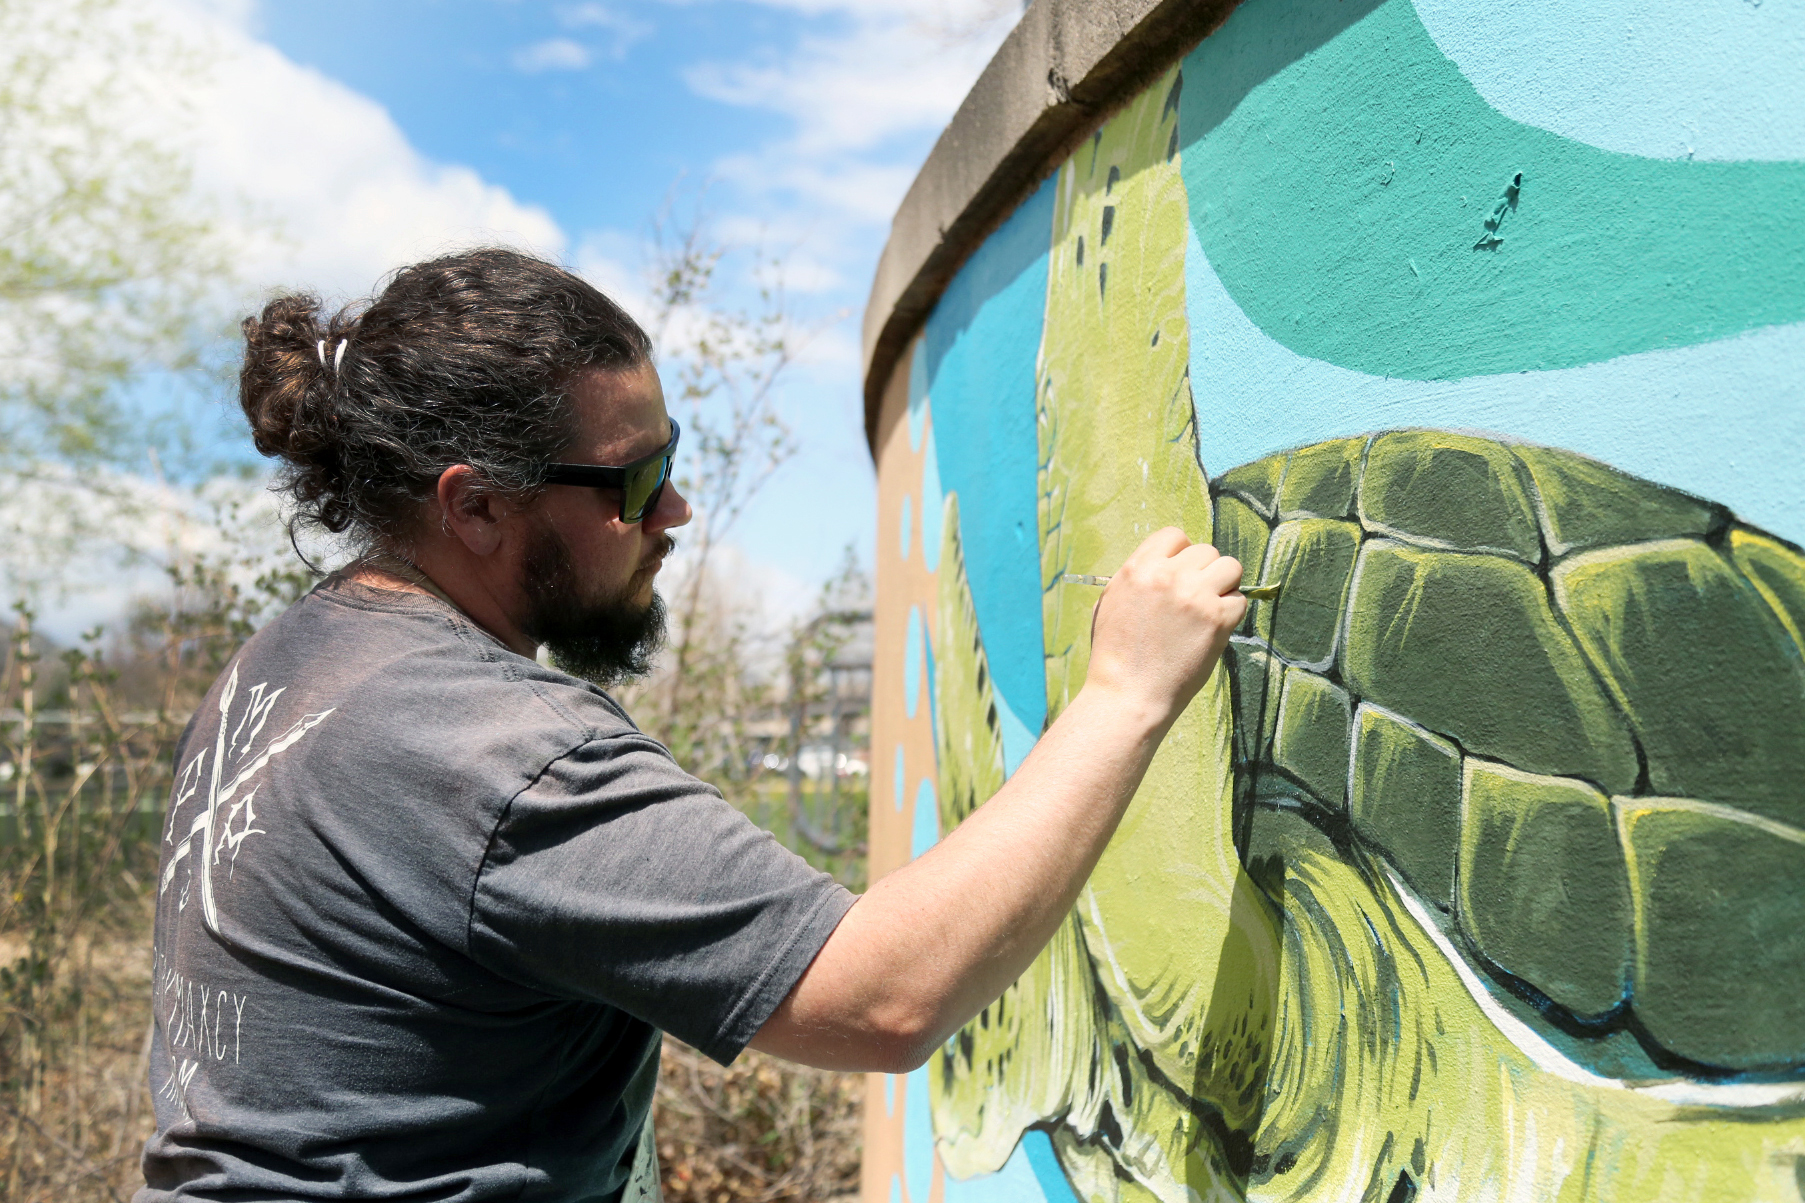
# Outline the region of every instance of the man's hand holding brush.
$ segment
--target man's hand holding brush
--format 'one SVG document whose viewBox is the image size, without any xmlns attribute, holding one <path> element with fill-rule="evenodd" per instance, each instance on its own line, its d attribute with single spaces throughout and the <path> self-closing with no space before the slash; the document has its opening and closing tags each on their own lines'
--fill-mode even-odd
<svg viewBox="0 0 1805 1203">
<path fill-rule="evenodd" d="M 829 1068 L 907 1072 L 1023 973 L 1066 915 L 1117 826 L 1164 735 L 1208 678 L 1248 606 L 1237 561 L 1168 527 L 1148 537 L 1109 580 L 1096 610 L 1087 681 L 1000 791 L 926 853 L 877 882 L 849 911 L 802 979 L 752 1043 L 757 1048 Z"/>
</svg>

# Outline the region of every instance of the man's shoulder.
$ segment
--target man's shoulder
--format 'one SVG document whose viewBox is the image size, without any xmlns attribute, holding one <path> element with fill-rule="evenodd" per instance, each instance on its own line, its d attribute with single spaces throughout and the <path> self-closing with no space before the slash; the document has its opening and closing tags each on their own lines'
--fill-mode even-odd
<svg viewBox="0 0 1805 1203">
<path fill-rule="evenodd" d="M 399 885 L 397 896 L 426 897 L 431 889 L 465 891 L 496 825 L 517 796 L 579 750 L 650 743 L 615 703 L 593 686 L 514 654 L 437 600 L 402 594 L 380 597 L 315 590 L 250 639 L 202 702 L 178 753 L 178 777 L 171 807 L 200 806 L 172 821 L 171 830 L 219 812 L 213 799 L 245 795 L 245 824 L 253 804 L 260 830 L 285 830 L 296 872 L 308 858 L 295 850 L 311 840 L 331 844 L 334 859 L 359 865 L 359 874 Z"/>
<path fill-rule="evenodd" d="M 452 752 L 459 745 L 511 742 L 536 732 L 549 750 L 638 731 L 622 707 L 597 687 L 513 652 L 439 599 L 328 579 L 251 638 L 210 696 L 207 708 L 218 706 L 236 677 L 239 690 L 258 690 L 264 698 L 282 690 L 311 712 L 338 710 L 340 723 L 396 747 L 427 743 Z"/>
</svg>

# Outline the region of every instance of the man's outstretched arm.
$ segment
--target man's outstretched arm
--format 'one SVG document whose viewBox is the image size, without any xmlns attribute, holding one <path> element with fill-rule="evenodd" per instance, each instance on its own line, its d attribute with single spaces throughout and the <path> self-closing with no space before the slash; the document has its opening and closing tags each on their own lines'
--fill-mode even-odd
<svg viewBox="0 0 1805 1203">
<path fill-rule="evenodd" d="M 792 991 L 751 1042 L 752 1047 L 798 1062 L 829 1069 L 907 1072 L 1021 975 L 1064 919 L 1114 831 L 1168 728 L 1207 679 L 1246 609 L 1238 563 L 1168 527 L 1146 539 L 1109 583 L 1094 618 L 1091 656 L 1085 685 L 1002 789 L 927 853 L 877 882 L 849 911 Z"/>
</svg>

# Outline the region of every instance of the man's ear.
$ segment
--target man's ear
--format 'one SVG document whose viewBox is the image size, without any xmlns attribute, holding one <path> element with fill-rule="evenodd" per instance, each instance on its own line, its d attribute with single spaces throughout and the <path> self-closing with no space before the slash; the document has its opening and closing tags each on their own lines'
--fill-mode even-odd
<svg viewBox="0 0 1805 1203">
<path fill-rule="evenodd" d="M 483 488 L 484 480 L 471 465 L 458 464 L 445 469 L 437 480 L 436 493 L 445 529 L 459 539 L 470 552 L 479 556 L 491 555 L 500 548 L 502 541 L 502 522 L 516 510 L 510 503 Z"/>
</svg>

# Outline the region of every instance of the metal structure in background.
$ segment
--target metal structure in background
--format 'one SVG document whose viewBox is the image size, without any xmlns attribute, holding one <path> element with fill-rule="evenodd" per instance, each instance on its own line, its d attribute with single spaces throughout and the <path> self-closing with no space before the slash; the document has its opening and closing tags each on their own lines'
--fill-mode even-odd
<svg viewBox="0 0 1805 1203">
<path fill-rule="evenodd" d="M 863 750 L 868 759 L 873 627 L 870 609 L 828 611 L 800 628 L 789 652 L 789 730 L 787 772 L 790 817 L 795 834 L 829 854 L 864 853 L 863 841 L 847 841 L 847 820 L 841 797 L 842 779 L 862 764 L 868 776 L 868 760 L 855 761 L 851 753 Z M 813 771 L 806 771 L 805 759 L 813 761 Z M 805 794 L 804 777 L 814 784 Z"/>
</svg>

